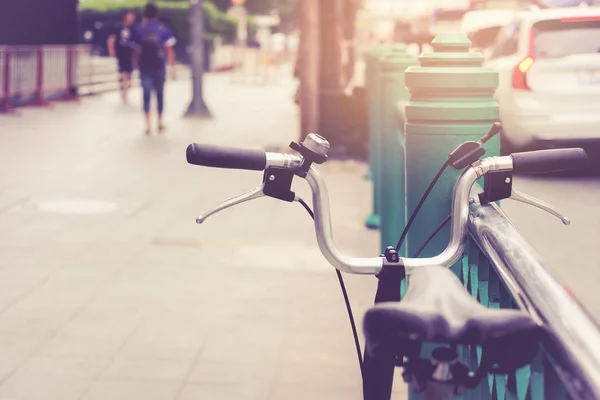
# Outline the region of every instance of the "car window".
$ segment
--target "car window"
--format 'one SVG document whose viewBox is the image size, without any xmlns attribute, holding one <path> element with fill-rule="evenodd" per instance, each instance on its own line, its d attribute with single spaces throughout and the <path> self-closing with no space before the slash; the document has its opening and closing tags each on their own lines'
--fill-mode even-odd
<svg viewBox="0 0 600 400">
<path fill-rule="evenodd" d="M 485 28 L 472 32 L 468 35 L 473 47 L 483 49 L 488 48 L 494 44 L 499 33 L 502 28 L 501 26 L 494 26 Z"/>
<path fill-rule="evenodd" d="M 508 56 L 518 53 L 518 46 L 520 30 L 520 25 L 519 21 L 514 21 L 503 28 L 499 33 L 492 48 L 491 57 L 489 58 L 496 58 Z"/>
<path fill-rule="evenodd" d="M 535 58 L 540 59 L 560 58 L 572 55 L 579 54 L 600 53 L 600 17 L 596 20 L 585 20 L 577 19 L 569 20 L 565 19 L 561 20 L 542 21 L 535 24 L 533 28 L 534 42 L 533 46 Z"/>
</svg>

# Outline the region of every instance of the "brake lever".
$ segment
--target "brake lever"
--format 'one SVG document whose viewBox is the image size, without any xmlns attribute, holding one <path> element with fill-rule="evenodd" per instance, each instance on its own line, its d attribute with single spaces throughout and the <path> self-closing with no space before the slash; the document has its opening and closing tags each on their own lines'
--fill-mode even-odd
<svg viewBox="0 0 600 400">
<path fill-rule="evenodd" d="M 516 190 L 513 189 L 510 199 L 530 205 L 540 209 L 549 213 L 555 216 L 561 220 L 564 225 L 570 225 L 570 219 L 566 216 L 554 208 L 550 205 L 540 200 Z"/>
<path fill-rule="evenodd" d="M 302 156 L 302 160 L 299 165 L 292 168 L 288 167 L 269 167 L 265 169 L 263 176 L 263 181 L 262 185 L 249 192 L 234 196 L 224 201 L 208 212 L 200 216 L 196 219 L 197 224 L 202 224 L 207 218 L 223 210 L 242 203 L 265 196 L 270 197 L 288 202 L 300 201 L 300 199 L 291 189 L 292 183 L 295 176 L 305 178 L 312 163 L 321 164 L 327 160 L 327 152 L 329 148 L 329 142 L 321 136 L 311 133 L 306 138 L 302 143 L 291 142 L 290 147 L 299 152 Z"/>
<path fill-rule="evenodd" d="M 513 178 L 512 171 L 499 171 L 489 171 L 484 178 L 484 191 L 479 194 L 479 200 L 482 205 L 505 199 L 510 199 L 524 203 L 533 206 L 549 213 L 560 219 L 564 225 L 569 225 L 570 221 L 568 217 L 563 214 L 550 205 L 540 200 L 512 188 Z"/>
<path fill-rule="evenodd" d="M 269 167 L 264 172 L 262 185 L 248 192 L 234 196 L 225 200 L 208 212 L 196 219 L 197 224 L 202 224 L 208 217 L 217 213 L 223 210 L 248 201 L 263 197 L 270 197 L 289 202 L 297 201 L 299 199 L 291 189 L 292 182 L 296 171 L 285 168 Z"/>
<path fill-rule="evenodd" d="M 264 191 L 264 184 L 248 192 L 237 195 L 229 198 L 225 200 L 208 212 L 196 218 L 196 224 L 201 224 L 209 217 L 223 210 L 245 202 L 265 196 Z"/>
</svg>

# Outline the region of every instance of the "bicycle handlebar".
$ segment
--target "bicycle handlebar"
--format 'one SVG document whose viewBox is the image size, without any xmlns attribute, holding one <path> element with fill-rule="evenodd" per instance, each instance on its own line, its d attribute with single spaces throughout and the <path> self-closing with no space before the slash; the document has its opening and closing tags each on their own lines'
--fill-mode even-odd
<svg viewBox="0 0 600 400">
<path fill-rule="evenodd" d="M 311 165 L 305 177 L 312 191 L 315 230 L 320 250 L 330 264 L 339 270 L 355 274 L 378 274 L 384 266 L 403 266 L 408 275 L 414 268 L 429 267 L 450 267 L 462 257 L 464 251 L 469 213 L 469 199 L 472 186 L 480 178 L 490 171 L 512 171 L 516 173 L 537 173 L 550 172 L 575 168 L 581 166 L 587 159 L 586 153 L 581 149 L 561 149 L 514 154 L 507 156 L 486 158 L 476 162 L 465 169 L 456 182 L 452 199 L 450 240 L 445 250 L 437 256 L 426 258 L 400 258 L 399 262 L 388 262 L 384 256 L 366 258 L 345 256 L 337 247 L 333 239 L 329 198 L 325 181 L 315 166 Z M 266 153 L 262 151 L 225 148 L 204 145 L 192 144 L 187 149 L 188 162 L 192 164 L 225 168 L 261 170 L 271 166 L 293 170 L 301 166 L 304 161 L 301 157 L 280 153 Z M 225 202 L 203 218 L 220 210 L 245 200 L 236 198 Z M 246 199 L 255 198 L 260 190 L 252 192 Z"/>
<path fill-rule="evenodd" d="M 201 166 L 235 169 L 255 170 L 259 171 L 265 169 L 267 160 L 265 151 L 252 149 L 243 149 L 196 144 L 190 144 L 187 149 L 186 156 L 188 163 Z"/>
<path fill-rule="evenodd" d="M 517 153 L 511 155 L 514 167 L 512 171 L 516 174 L 543 173 L 556 172 L 560 171 L 573 170 L 583 167 L 587 163 L 588 159 L 586 152 L 580 148 L 567 148 L 563 149 L 557 149 Z"/>
<path fill-rule="evenodd" d="M 193 143 L 188 146 L 186 152 L 187 162 L 194 165 L 220 168 L 262 171 L 268 167 L 272 167 L 295 168 L 301 164 L 301 158 L 289 154 L 279 153 L 271 153 L 256 149 L 245 149 L 230 147 L 217 146 Z"/>
<path fill-rule="evenodd" d="M 336 268 L 342 271 L 355 274 L 378 274 L 384 266 L 404 266 L 407 274 L 415 268 L 428 267 L 449 267 L 459 260 L 464 251 L 469 211 L 469 199 L 471 188 L 478 178 L 493 170 L 512 170 L 513 165 L 511 156 L 493 157 L 484 159 L 464 170 L 458 179 L 454 189 L 452 204 L 452 212 L 450 240 L 445 250 L 437 256 L 428 258 L 408 258 L 400 257 L 400 261 L 396 263 L 389 263 L 385 257 L 362 258 L 350 257 L 343 255 L 336 246 L 333 237 L 328 195 L 325 182 L 316 168 L 312 166 L 306 178 L 313 192 L 313 207 L 317 239 L 320 250 L 328 261 Z"/>
</svg>

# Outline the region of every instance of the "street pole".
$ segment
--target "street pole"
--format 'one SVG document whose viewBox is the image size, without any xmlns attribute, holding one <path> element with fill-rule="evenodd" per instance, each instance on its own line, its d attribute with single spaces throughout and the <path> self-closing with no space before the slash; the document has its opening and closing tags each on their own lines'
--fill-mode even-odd
<svg viewBox="0 0 600 400">
<path fill-rule="evenodd" d="M 319 116 L 318 132 L 329 140 L 333 148 L 344 148 L 344 117 L 342 108 L 344 99 L 343 74 L 341 47 L 343 30 L 342 0 L 319 1 L 320 48 L 319 55 Z"/>
<path fill-rule="evenodd" d="M 300 140 L 304 139 L 305 135 L 312 132 L 318 132 L 319 128 L 319 67 L 320 35 L 319 12 L 319 0 L 299 0 L 299 14 L 300 36 L 299 49 L 298 53 L 300 86 L 299 95 L 299 102 L 301 118 L 301 129 Z"/>
<path fill-rule="evenodd" d="M 344 18 L 343 22 L 344 26 L 344 36 L 345 50 L 347 57 L 346 64 L 344 70 L 344 85 L 347 85 L 353 77 L 356 59 L 354 40 L 356 33 L 356 28 L 355 24 L 357 7 L 358 0 L 345 0 L 344 5 L 344 10 L 343 14 Z"/>
<path fill-rule="evenodd" d="M 192 96 L 192 100 L 185 116 L 188 117 L 195 117 L 210 118 L 212 116 L 203 98 L 203 84 L 204 62 L 204 30 L 202 0 L 190 0 L 190 58 L 190 64 L 192 72 L 193 89 Z"/>
</svg>

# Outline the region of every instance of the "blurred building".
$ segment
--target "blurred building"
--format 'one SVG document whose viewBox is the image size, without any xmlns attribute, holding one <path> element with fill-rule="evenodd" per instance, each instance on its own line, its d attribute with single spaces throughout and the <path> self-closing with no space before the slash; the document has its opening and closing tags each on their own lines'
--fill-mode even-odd
<svg viewBox="0 0 600 400">
<path fill-rule="evenodd" d="M 78 40 L 78 0 L 0 0 L 0 44 L 19 45 L 64 44 L 76 44 Z"/>
<path fill-rule="evenodd" d="M 370 38 L 376 41 L 399 41 L 407 43 L 428 43 L 437 33 L 451 31 L 459 31 L 461 18 L 469 6 L 469 0 L 426 0 L 414 1 L 406 0 L 402 1 L 394 0 L 365 0 L 363 8 L 359 15 L 361 30 L 367 30 Z"/>
</svg>

